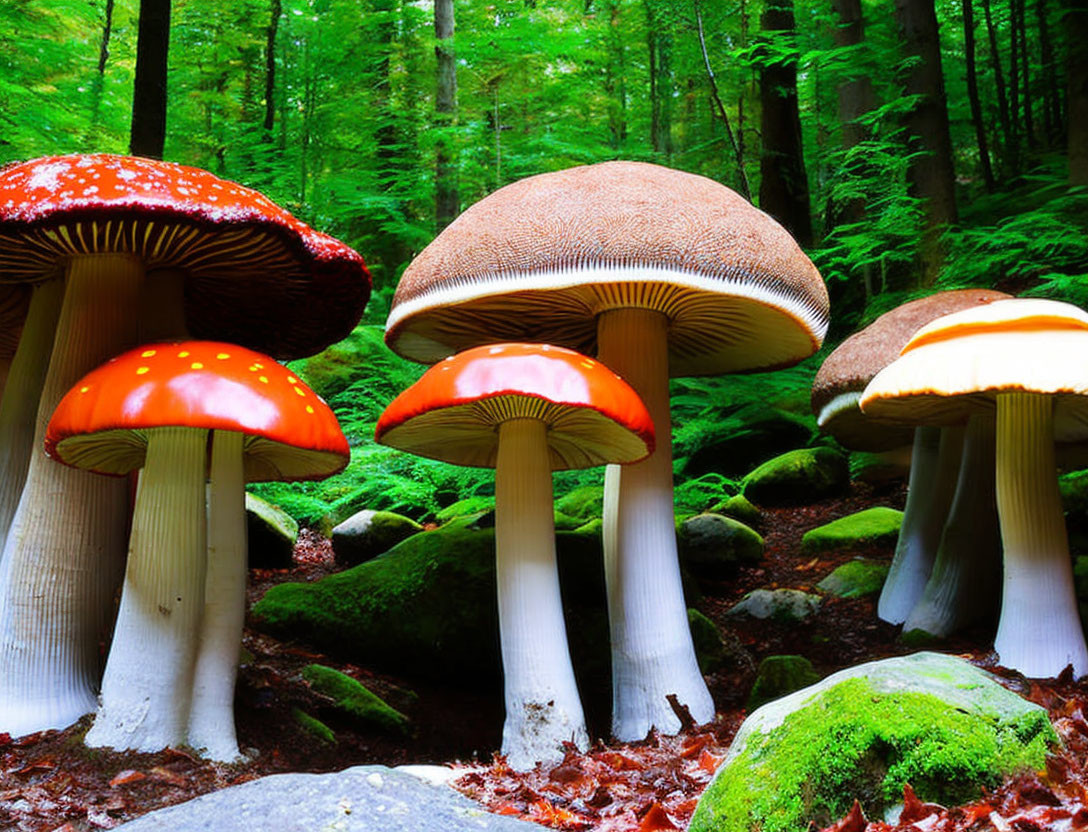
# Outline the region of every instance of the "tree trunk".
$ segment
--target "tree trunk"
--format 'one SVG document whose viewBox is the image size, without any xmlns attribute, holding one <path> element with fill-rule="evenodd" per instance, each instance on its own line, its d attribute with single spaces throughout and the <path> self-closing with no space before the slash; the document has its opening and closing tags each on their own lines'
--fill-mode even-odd
<svg viewBox="0 0 1088 832">
<path fill-rule="evenodd" d="M 114 0 L 107 0 L 105 10 L 105 18 L 103 28 L 103 34 L 100 49 L 97 70 L 100 76 L 104 74 L 109 55 L 109 46 L 112 29 L 114 6 Z"/>
<path fill-rule="evenodd" d="M 1044 128 L 1047 148 L 1052 149 L 1057 146 L 1061 123 L 1061 99 L 1057 76 L 1053 42 L 1050 33 L 1046 0 L 1036 0 L 1035 7 L 1037 26 L 1039 34 L 1043 81 L 1043 102 Z"/>
<path fill-rule="evenodd" d="M 609 57 L 605 79 L 605 91 L 608 97 L 608 119 L 612 150 L 619 150 L 625 145 L 627 137 L 627 104 L 625 47 L 619 2 L 613 0 L 606 7 L 609 17 L 609 25 L 607 39 Z"/>
<path fill-rule="evenodd" d="M 669 23 L 651 0 L 647 0 L 645 5 L 647 18 L 647 37 L 651 108 L 651 141 L 654 151 L 668 159 L 673 153 L 672 135 L 672 113 L 673 83 L 671 62 L 672 38 Z"/>
<path fill-rule="evenodd" d="M 807 176 L 804 165 L 801 129 L 797 96 L 796 60 L 793 56 L 781 59 L 764 55 L 760 76 L 762 149 L 761 164 L 760 207 L 784 225 L 803 247 L 812 243 L 812 230 Z M 761 18 L 761 27 L 768 40 L 775 39 L 780 46 L 792 48 L 795 26 L 792 0 L 770 0 Z"/>
<path fill-rule="evenodd" d="M 140 7 L 130 143 L 130 152 L 135 155 L 161 159 L 165 143 L 167 88 L 167 67 L 170 27 L 171 0 L 141 0 Z"/>
<path fill-rule="evenodd" d="M 1067 0 L 1064 24 L 1067 47 L 1066 62 L 1067 84 L 1067 127 L 1069 184 L 1088 186 L 1088 7 L 1083 0 Z"/>
<path fill-rule="evenodd" d="M 867 75 L 856 74 L 837 86 L 838 115 L 841 126 L 843 149 L 848 151 L 871 137 L 871 130 L 859 122 L 860 117 L 874 109 L 876 104 L 871 78 Z M 838 21 L 833 33 L 835 46 L 839 49 L 847 49 L 859 46 L 864 40 L 864 18 L 860 0 L 832 0 L 832 7 Z M 864 219 L 868 201 L 863 197 L 857 197 L 842 205 L 831 206 L 826 224 L 829 229 L 839 224 L 857 223 Z M 866 171 L 860 169 L 859 174 L 865 175 Z M 868 278 L 866 281 L 868 297 Z"/>
<path fill-rule="evenodd" d="M 1034 128 L 1034 106 L 1031 82 L 1030 62 L 1028 58 L 1028 42 L 1026 23 L 1026 0 L 1013 0 L 1015 12 L 1013 29 L 1014 47 L 1019 46 L 1020 62 L 1022 77 L 1023 112 L 1025 133 L 1028 147 L 1033 149 L 1036 145 L 1036 138 Z"/>
<path fill-rule="evenodd" d="M 437 71 L 436 96 L 435 108 L 436 122 L 440 132 L 436 147 L 435 170 L 436 194 L 436 228 L 440 231 L 457 216 L 459 203 L 456 162 L 453 148 L 447 136 L 441 132 L 455 123 L 457 108 L 457 86 L 455 57 L 452 42 L 455 24 L 453 0 L 434 0 Z"/>
<path fill-rule="evenodd" d="M 276 81 L 276 72 L 275 49 L 280 17 L 282 13 L 282 5 L 281 0 L 271 0 L 269 25 L 266 30 L 266 39 L 265 60 L 266 66 L 264 100 L 264 114 L 263 127 L 266 137 L 271 138 L 275 120 L 276 103 L 275 99 Z"/>
<path fill-rule="evenodd" d="M 987 192 L 994 192 L 994 180 L 978 89 L 975 56 L 974 22 L 972 0 L 962 0 L 962 7 L 967 89 L 975 131 L 981 170 Z"/>
<path fill-rule="evenodd" d="M 908 170 L 908 185 L 910 193 L 921 200 L 924 213 L 924 227 L 920 253 L 922 258 L 920 280 L 922 286 L 931 286 L 939 273 L 943 258 L 940 236 L 946 226 L 956 220 L 953 164 L 934 0 L 896 0 L 896 18 L 907 56 L 916 59 L 907 72 L 905 94 L 919 97 L 918 103 L 906 117 L 905 124 L 913 150 L 917 153 Z"/>
<path fill-rule="evenodd" d="M 1018 148 L 1011 117 L 1006 86 L 997 38 L 997 34 L 991 11 L 990 0 L 981 0 L 987 31 L 991 64 L 994 76 L 1003 148 L 1001 156 L 1001 167 L 1003 178 L 1012 175 L 1018 168 Z"/>
</svg>

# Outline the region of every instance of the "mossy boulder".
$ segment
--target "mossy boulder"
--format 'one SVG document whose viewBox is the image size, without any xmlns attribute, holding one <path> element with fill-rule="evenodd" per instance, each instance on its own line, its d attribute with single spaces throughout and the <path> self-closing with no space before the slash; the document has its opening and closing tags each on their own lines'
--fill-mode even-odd
<svg viewBox="0 0 1088 832">
<path fill-rule="evenodd" d="M 330 727 L 320 720 L 297 707 L 292 707 L 291 712 L 292 718 L 298 727 L 307 734 L 328 745 L 335 745 L 337 741 L 335 733 Z"/>
<path fill-rule="evenodd" d="M 674 505 L 677 514 L 699 513 L 720 502 L 736 492 L 738 486 L 736 482 L 716 473 L 707 473 L 697 478 L 682 482 L 674 487 Z"/>
<path fill-rule="evenodd" d="M 849 550 L 860 546 L 878 544 L 894 545 L 899 535 L 903 513 L 890 507 L 876 506 L 837 519 L 808 531 L 802 536 L 802 550 L 806 553 L 814 553 L 832 550 Z"/>
<path fill-rule="evenodd" d="M 603 511 L 603 486 L 598 485 L 579 486 L 563 494 L 557 493 L 554 506 L 556 513 L 580 521 L 577 525 L 582 525 L 590 520 L 602 517 Z"/>
<path fill-rule="evenodd" d="M 693 516 L 683 521 L 678 528 L 678 555 L 683 566 L 697 576 L 718 577 L 727 574 L 735 568 L 737 564 L 757 562 L 763 556 L 764 542 L 760 535 L 740 521 L 718 514 L 705 513 Z"/>
<path fill-rule="evenodd" d="M 910 446 L 905 449 L 897 449 L 892 451 L 878 452 L 852 451 L 849 455 L 849 467 L 851 479 L 879 486 L 904 481 L 909 477 L 910 467 Z"/>
<path fill-rule="evenodd" d="M 710 508 L 709 512 L 733 518 L 751 527 L 758 523 L 761 518 L 761 511 L 745 497 L 740 493 L 719 502 Z"/>
<path fill-rule="evenodd" d="M 374 729 L 387 733 L 404 736 L 410 734 L 410 721 L 408 717 L 393 708 L 355 679 L 332 668 L 318 664 L 310 664 L 302 670 L 302 676 L 316 692 L 332 699 L 331 709 L 357 726 L 366 729 Z"/>
<path fill-rule="evenodd" d="M 856 598 L 874 594 L 880 591 L 886 579 L 890 566 L 883 562 L 862 558 L 856 558 L 842 564 L 830 573 L 816 585 L 819 589 L 832 595 L 843 598 Z"/>
<path fill-rule="evenodd" d="M 422 526 L 414 520 L 394 512 L 362 510 L 333 528 L 331 539 L 336 563 L 346 566 L 353 566 L 370 559 L 388 550 L 405 538 L 422 531 Z"/>
<path fill-rule="evenodd" d="M 748 593 L 728 611 L 730 615 L 746 615 L 759 619 L 770 619 L 781 622 L 798 622 L 817 612 L 821 603 L 820 597 L 800 590 L 784 588 L 777 589 L 758 589 Z"/>
<path fill-rule="evenodd" d="M 810 661 L 802 655 L 775 655 L 764 658 L 759 664 L 754 682 L 747 703 L 747 710 L 752 711 L 769 702 L 780 698 L 817 682 L 820 678 Z"/>
<path fill-rule="evenodd" d="M 473 496 L 458 500 L 446 506 L 435 513 L 435 519 L 440 525 L 456 519 L 493 512 L 494 508 L 494 496 Z"/>
<path fill-rule="evenodd" d="M 1041 770 L 1049 747 L 1059 741 L 1045 710 L 1006 690 L 985 672 L 955 657 L 930 652 L 856 665 L 756 710 L 741 726 L 720 769 L 696 808 L 688 832 L 793 832 L 807 828 L 811 820 L 820 828 L 846 814 L 856 797 L 869 817 L 878 816 L 901 800 L 903 785 L 909 782 L 922 800 L 954 805 L 978 798 L 981 789 L 995 787 L 1007 774 Z"/>
<path fill-rule="evenodd" d="M 757 465 L 788 450 L 809 445 L 816 432 L 815 420 L 753 401 L 728 416 L 705 425 L 701 434 L 694 432 L 694 426 L 686 427 L 680 450 L 692 447 L 683 466 L 684 477 L 693 478 L 712 472 L 731 477 L 741 477 Z"/>
<path fill-rule="evenodd" d="M 707 616 L 695 609 L 689 608 L 687 612 L 689 626 L 700 670 L 704 674 L 710 674 L 722 667 L 727 661 L 729 657 L 729 652 L 718 628 Z"/>
<path fill-rule="evenodd" d="M 828 447 L 816 447 L 793 450 L 767 461 L 748 474 L 742 482 L 742 493 L 756 505 L 778 506 L 810 502 L 844 493 L 850 484 L 847 458 L 843 453 Z"/>
<path fill-rule="evenodd" d="M 248 564 L 250 568 L 267 568 L 271 569 L 290 568 L 293 561 L 293 551 L 299 534 L 299 525 L 287 512 L 255 495 L 246 492 L 245 501 L 248 543 Z"/>
</svg>

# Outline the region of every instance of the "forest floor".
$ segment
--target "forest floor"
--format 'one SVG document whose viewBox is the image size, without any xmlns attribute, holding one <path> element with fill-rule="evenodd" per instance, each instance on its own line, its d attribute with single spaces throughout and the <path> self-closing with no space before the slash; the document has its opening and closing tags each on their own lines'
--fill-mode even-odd
<svg viewBox="0 0 1088 832">
<path fill-rule="evenodd" d="M 147 812 L 264 775 L 289 771 L 333 771 L 360 764 L 444 763 L 463 770 L 455 785 L 496 812 L 521 816 L 558 829 L 610 832 L 683 829 L 741 721 L 758 662 L 768 655 L 800 654 L 809 658 L 821 675 L 867 660 L 910 651 L 897 641 L 898 629 L 876 619 L 873 598 L 826 599 L 818 613 L 801 626 L 727 616 L 727 610 L 751 589 L 782 587 L 809 590 L 834 567 L 857 555 L 890 560 L 889 547 L 802 557 L 799 537 L 810 528 L 877 503 L 902 508 L 903 489 L 880 493 L 858 485 L 850 495 L 801 507 L 765 510 L 759 529 L 767 541 L 764 559 L 719 582 L 701 581 L 700 609 L 718 625 L 730 648 L 730 661 L 707 679 L 719 712 L 714 724 L 688 727 L 679 735 L 626 744 L 599 742 L 585 754 L 571 750 L 563 763 L 521 774 L 511 772 L 493 752 L 499 745 L 502 719 L 501 689 L 485 692 L 435 686 L 389 676 L 247 630 L 237 698 L 238 740 L 252 760 L 238 765 L 209 764 L 178 748 L 150 754 L 89 750 L 80 743 L 90 717 L 73 727 L 14 739 L 0 733 L 0 830 L 34 832 L 108 829 Z M 1046 776 L 1018 778 L 969 806 L 945 808 L 909 800 L 897 826 L 867 821 L 855 812 L 832 827 L 838 832 L 1010 830 L 1088 829 L 1088 683 L 1031 684 L 1012 675 L 1006 682 L 1049 709 L 1066 747 L 1049 759 Z M 408 738 L 361 732 L 335 721 L 327 700 L 309 688 L 299 671 L 313 661 L 332 666 L 356 678 L 411 717 L 416 731 Z M 311 532 L 301 534 L 292 570 L 253 570 L 249 598 L 254 601 L 276 582 L 313 580 L 336 570 L 329 542 Z M 992 668 L 992 628 L 979 627 L 940 647 Z M 326 720 L 336 731 L 337 743 L 330 746 L 301 730 L 291 713 L 295 707 Z M 591 732 L 607 720 L 607 699 L 584 691 Z"/>
</svg>

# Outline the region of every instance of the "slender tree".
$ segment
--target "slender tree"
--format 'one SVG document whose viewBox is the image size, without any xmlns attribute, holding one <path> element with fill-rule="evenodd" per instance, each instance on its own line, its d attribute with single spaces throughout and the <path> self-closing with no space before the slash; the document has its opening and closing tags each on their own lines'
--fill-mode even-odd
<svg viewBox="0 0 1088 832">
<path fill-rule="evenodd" d="M 802 138 L 797 93 L 797 64 L 794 50 L 795 24 L 792 0 L 769 0 L 761 19 L 761 27 L 765 39 L 760 71 L 761 129 L 763 140 L 761 161 L 760 207 L 784 225 L 804 247 L 812 243 L 812 234 L 808 182 L 804 164 Z"/>
<path fill-rule="evenodd" d="M 140 5 L 130 144 L 130 152 L 135 155 L 161 159 L 165 143 L 167 91 L 167 64 L 170 28 L 171 0 L 141 0 Z"/>
<path fill-rule="evenodd" d="M 987 32 L 991 68 L 994 76 L 995 92 L 998 104 L 998 114 L 1002 138 L 1001 167 L 1002 175 L 1006 178 L 1015 174 L 1019 167 L 1018 154 L 1018 141 L 1010 111 L 1009 100 L 998 41 L 998 34 L 993 18 L 990 0 L 982 0 L 982 6 Z"/>
<path fill-rule="evenodd" d="M 276 43 L 282 9 L 281 0 L 270 0 L 270 15 L 268 25 L 266 29 L 265 50 L 264 120 L 263 125 L 266 140 L 270 140 L 275 122 L 276 104 Z"/>
<path fill-rule="evenodd" d="M 971 0 L 962 0 L 962 15 L 964 31 L 964 40 L 966 83 L 978 150 L 981 170 L 987 192 L 993 192 L 995 183 L 990 158 L 977 81 L 973 8 Z"/>
<path fill-rule="evenodd" d="M 1071 185 L 1088 186 L 1088 4 L 1083 0 L 1066 0 L 1065 12 L 1063 20 L 1066 37 L 1067 116 L 1067 129 L 1069 180 Z"/>
<path fill-rule="evenodd" d="M 434 0 L 435 51 L 437 60 L 437 77 L 435 107 L 436 121 L 441 133 L 436 144 L 435 173 L 436 194 L 435 198 L 437 230 L 441 230 L 455 218 L 459 209 L 459 200 L 456 163 L 453 148 L 448 136 L 448 128 L 454 124 L 457 107 L 457 80 L 455 58 L 452 42 L 455 24 L 453 0 Z"/>
<path fill-rule="evenodd" d="M 925 220 L 921 249 L 920 285 L 931 286 L 944 262 L 940 238 L 945 228 L 956 220 L 956 211 L 951 143 L 934 0 L 895 0 L 896 18 L 905 53 L 913 60 L 905 76 L 905 94 L 917 97 L 917 102 L 906 118 L 906 127 L 916 154 L 908 170 L 909 191 L 922 201 Z"/>
</svg>

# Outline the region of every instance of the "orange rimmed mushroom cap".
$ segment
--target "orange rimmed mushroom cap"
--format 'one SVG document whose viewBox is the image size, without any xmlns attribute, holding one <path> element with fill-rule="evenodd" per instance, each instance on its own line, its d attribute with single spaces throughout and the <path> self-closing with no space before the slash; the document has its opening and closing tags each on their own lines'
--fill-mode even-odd
<svg viewBox="0 0 1088 832">
<path fill-rule="evenodd" d="M 236 345 L 218 342 L 190 341 L 150 344 L 122 354 L 84 376 L 60 401 L 47 427 L 45 454 L 66 464 L 106 474 L 122 475 L 142 466 L 146 448 L 146 430 L 163 427 L 190 427 L 244 433 L 244 468 L 247 481 L 318 479 L 343 470 L 350 457 L 348 444 L 330 407 L 289 370 L 265 355 Z"/>
<path fill-rule="evenodd" d="M 197 338 L 233 341 L 285 359 L 311 355 L 348 335 L 361 316 L 371 290 L 370 276 L 361 256 L 347 245 L 306 225 L 258 192 L 196 168 L 157 160 L 112 154 L 81 154 L 38 158 L 0 168 L 0 283 L 39 282 L 59 274 L 64 262 L 73 256 L 109 252 L 140 256 L 147 270 L 178 269 L 186 273 L 186 318 L 189 331 Z"/>
<path fill-rule="evenodd" d="M 394 399 L 381 416 L 376 428 L 376 441 L 423 456 L 462 465 L 495 467 L 499 424 L 512 418 L 535 418 L 545 422 L 552 470 L 559 470 L 639 461 L 654 451 L 654 429 L 650 415 L 638 395 L 624 380 L 596 360 L 565 348 L 541 344 L 510 343 L 481 346 L 451 356 L 428 369 L 417 382 Z"/>
<path fill-rule="evenodd" d="M 1088 438 L 1088 371 L 1082 359 L 1088 349 L 1088 313 L 1069 303 L 1042 299 L 1008 299 L 942 316 L 916 332 L 904 347 L 901 356 L 875 376 L 862 395 L 859 406 L 867 415 L 922 424 L 958 424 L 973 412 L 994 410 L 994 397 L 1006 391 L 1053 396 L 1055 438 L 1061 441 L 1078 441 Z"/>
</svg>

